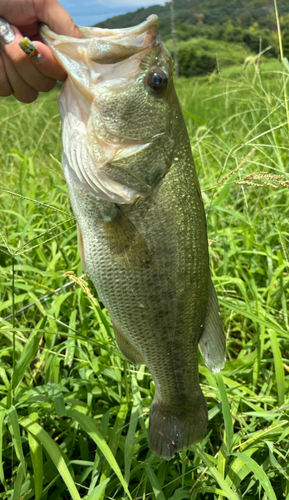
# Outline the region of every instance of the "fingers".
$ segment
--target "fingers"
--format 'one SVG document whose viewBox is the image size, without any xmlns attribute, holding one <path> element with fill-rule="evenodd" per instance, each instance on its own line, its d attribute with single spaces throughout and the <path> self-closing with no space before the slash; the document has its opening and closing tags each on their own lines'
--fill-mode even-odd
<svg viewBox="0 0 289 500">
<path fill-rule="evenodd" d="M 31 102 L 37 98 L 38 92 L 47 92 L 53 88 L 57 80 L 64 81 L 66 77 L 66 73 L 56 60 L 50 48 L 40 41 L 38 26 L 38 22 L 44 22 L 54 31 L 59 34 L 81 38 L 81 34 L 70 16 L 62 7 L 57 0 L 28 0 L 23 11 L 24 3 L 16 0 L 11 3 L 7 0 L 0 0 L 0 14 L 7 11 L 7 16 L 11 15 L 14 20 L 18 19 L 17 26 L 21 26 L 21 31 L 33 39 L 24 38 L 19 30 L 0 16 L 0 96 L 14 95 L 19 100 L 26 103 Z"/>
<path fill-rule="evenodd" d="M 50 29 L 58 34 L 63 35 L 71 36 L 72 37 L 81 38 L 82 36 L 77 26 L 74 22 L 71 17 L 65 9 L 61 6 L 57 0 L 53 0 L 44 2 L 43 0 L 35 0 L 35 9 L 38 20 L 43 22 L 48 25 Z"/>
<path fill-rule="evenodd" d="M 22 78 L 7 55 L 3 51 L 2 57 L 4 64 L 5 72 L 7 76 L 7 81 L 8 85 L 12 88 L 12 92 L 16 99 L 22 102 L 26 103 L 30 103 L 37 99 L 38 95 L 38 92 L 29 86 Z M 1 95 L 3 95 L 2 87 L 1 89 Z"/>
<path fill-rule="evenodd" d="M 37 97 L 39 92 L 47 92 L 53 88 L 58 78 L 65 80 L 65 73 L 56 62 L 50 50 L 43 43 L 39 42 L 32 43 L 23 38 L 20 32 L 14 26 L 9 26 L 10 31 L 3 33 L 3 23 L 0 22 L 0 33 L 2 25 L 2 33 L 1 40 L 3 45 L 2 56 L 5 69 L 6 81 L 4 80 L 4 84 L 0 85 L 0 95 L 7 95 L 7 88 L 11 87 L 15 97 L 22 102 L 28 103 L 34 101 Z M 41 49 L 44 55 L 42 55 L 36 44 L 41 46 Z M 22 50 L 18 43 L 25 44 Z"/>
<path fill-rule="evenodd" d="M 9 82 L 6 72 L 4 61 L 1 52 L 0 55 L 0 94 L 1 96 L 6 97 L 12 94 L 13 94 L 13 90 Z"/>
<path fill-rule="evenodd" d="M 46 77 L 49 77 L 55 80 L 64 81 L 66 78 L 66 73 L 63 68 L 59 65 L 54 57 L 53 53 L 50 48 L 43 43 L 38 41 L 31 42 L 28 38 L 21 38 L 19 43 L 20 45 L 19 49 L 22 50 L 21 56 L 23 61 L 29 62 L 29 58 L 34 65 L 34 66 L 40 73 Z M 15 52 L 16 54 L 16 47 Z"/>
</svg>

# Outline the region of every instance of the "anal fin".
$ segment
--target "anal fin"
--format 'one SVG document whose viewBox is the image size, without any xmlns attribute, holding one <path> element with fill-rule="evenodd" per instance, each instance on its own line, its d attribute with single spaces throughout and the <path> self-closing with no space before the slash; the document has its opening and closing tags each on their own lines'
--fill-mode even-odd
<svg viewBox="0 0 289 500">
<path fill-rule="evenodd" d="M 208 307 L 203 332 L 199 342 L 203 357 L 206 365 L 212 373 L 218 373 L 224 367 L 226 360 L 226 339 L 220 314 L 217 296 L 214 286 L 210 279 Z"/>
<path fill-rule="evenodd" d="M 129 342 L 115 325 L 113 323 L 113 327 L 117 344 L 120 350 L 126 358 L 134 364 L 145 364 L 145 362 L 141 354 L 138 352 L 136 350 Z"/>
</svg>

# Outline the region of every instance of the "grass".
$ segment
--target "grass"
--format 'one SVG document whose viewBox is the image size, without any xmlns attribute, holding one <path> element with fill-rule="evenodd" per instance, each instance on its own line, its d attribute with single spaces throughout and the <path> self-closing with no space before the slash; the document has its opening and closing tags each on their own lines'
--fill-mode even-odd
<svg viewBox="0 0 289 500">
<path fill-rule="evenodd" d="M 218 67 L 225 67 L 238 64 L 243 64 L 246 57 L 255 56 L 250 49 L 240 43 L 232 43 L 220 40 L 212 40 L 200 37 L 194 37 L 187 41 L 182 41 L 178 43 L 178 50 L 185 49 L 192 47 L 196 50 L 197 54 L 205 54 L 210 56 L 214 59 L 217 59 Z M 173 44 L 172 40 L 168 40 L 165 44 L 168 50 L 172 53 L 173 51 Z"/>
<path fill-rule="evenodd" d="M 206 78 L 179 81 L 177 88 L 184 111 L 207 211 L 212 273 L 219 298 L 227 337 L 228 360 L 225 369 L 217 376 L 211 375 L 200 357 L 200 379 L 209 409 L 208 433 L 203 441 L 178 454 L 169 463 L 160 459 L 148 450 L 148 414 L 154 391 L 151 377 L 145 366 L 134 368 L 118 351 L 107 311 L 99 304 L 89 277 L 79 278 L 83 273 L 77 251 L 76 227 L 59 161 L 61 153 L 60 123 L 56 101 L 58 90 L 40 98 L 34 105 L 26 106 L 9 99 L 0 100 L 1 145 L 1 203 L 2 239 L 0 257 L 0 314 L 3 318 L 34 302 L 33 307 L 0 323 L 0 423 L 2 431 L 0 442 L 0 498 L 48 500 L 122 498 L 162 500 L 289 499 L 289 421 L 288 238 L 288 144 L 289 132 L 284 95 L 289 77 L 286 68 L 276 63 L 267 69 L 257 61 L 249 67 Z M 40 302 L 40 298 L 59 288 L 59 292 Z"/>
</svg>

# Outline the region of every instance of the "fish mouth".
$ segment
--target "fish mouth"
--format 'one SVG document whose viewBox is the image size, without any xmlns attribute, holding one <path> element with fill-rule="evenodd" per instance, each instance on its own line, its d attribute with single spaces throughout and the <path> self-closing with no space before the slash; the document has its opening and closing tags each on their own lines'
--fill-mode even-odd
<svg viewBox="0 0 289 500">
<path fill-rule="evenodd" d="M 143 22 L 136 26 L 119 29 L 103 29 L 95 27 L 90 28 L 79 26 L 79 29 L 82 35 L 82 39 L 57 34 L 51 31 L 48 26 L 42 24 L 40 32 L 44 42 L 54 50 L 56 54 L 69 52 L 70 57 L 76 57 L 80 57 L 85 52 L 90 60 L 96 63 L 103 64 L 114 64 L 130 57 L 136 54 L 142 53 L 148 49 L 159 39 L 158 18 L 156 15 L 151 15 Z"/>
<path fill-rule="evenodd" d="M 158 34 L 158 16 L 154 15 L 151 15 L 143 22 L 136 26 L 131 27 L 127 28 L 117 29 L 101 29 L 96 27 L 91 29 L 92 28 L 81 27 L 79 28 L 84 38 L 90 38 L 95 37 L 105 39 L 109 38 L 110 41 L 120 42 L 123 45 L 132 45 L 132 41 L 135 47 L 141 47 L 150 45 L 154 40 Z"/>
</svg>

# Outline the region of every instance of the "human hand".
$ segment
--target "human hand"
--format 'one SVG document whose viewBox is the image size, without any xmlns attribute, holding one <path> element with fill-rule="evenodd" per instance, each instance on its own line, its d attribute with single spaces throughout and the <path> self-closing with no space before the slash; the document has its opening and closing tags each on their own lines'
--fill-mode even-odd
<svg viewBox="0 0 289 500">
<path fill-rule="evenodd" d="M 43 22 L 58 34 L 81 38 L 79 30 L 69 15 L 62 7 L 57 0 L 1 0 L 0 7 L 0 96 L 8 96 L 12 94 L 21 102 L 30 103 L 37 99 L 39 92 L 47 92 L 55 86 L 57 80 L 64 81 L 67 75 L 57 62 L 50 48 L 42 42 L 39 32 L 39 23 Z M 23 49 L 18 45 L 22 42 Z M 24 39 L 22 38 L 27 36 L 30 40 Z M 24 50 L 30 53 L 29 57 Z"/>
</svg>

